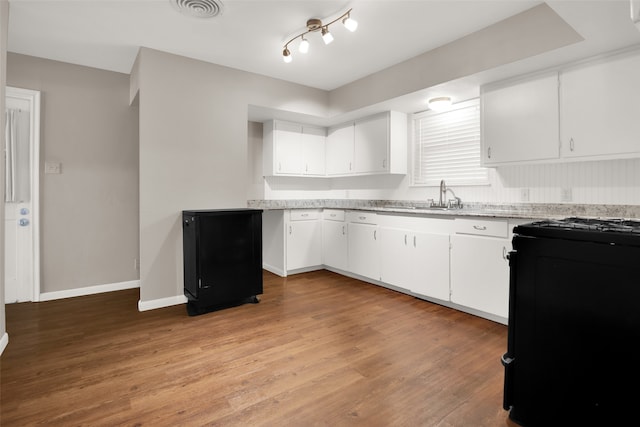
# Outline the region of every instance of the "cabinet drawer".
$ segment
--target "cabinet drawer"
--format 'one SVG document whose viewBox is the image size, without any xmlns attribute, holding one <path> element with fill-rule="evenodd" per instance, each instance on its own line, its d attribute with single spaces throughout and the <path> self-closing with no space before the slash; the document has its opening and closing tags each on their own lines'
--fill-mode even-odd
<svg viewBox="0 0 640 427">
<path fill-rule="evenodd" d="M 377 225 L 377 214 L 370 212 L 365 212 L 351 211 L 353 212 L 348 212 L 347 217 L 347 221 L 357 223 L 372 224 Z"/>
<path fill-rule="evenodd" d="M 320 212 L 316 210 L 291 210 L 290 215 L 290 221 L 311 220 L 315 220 L 319 219 Z"/>
<path fill-rule="evenodd" d="M 323 219 L 328 220 L 340 221 L 344 221 L 345 217 L 345 212 L 342 210 L 326 209 L 324 210 L 323 211 Z"/>
<path fill-rule="evenodd" d="M 504 220 L 472 219 L 456 218 L 454 222 L 454 229 L 457 234 L 466 234 L 487 236 L 507 238 L 508 236 L 508 221 Z"/>
</svg>

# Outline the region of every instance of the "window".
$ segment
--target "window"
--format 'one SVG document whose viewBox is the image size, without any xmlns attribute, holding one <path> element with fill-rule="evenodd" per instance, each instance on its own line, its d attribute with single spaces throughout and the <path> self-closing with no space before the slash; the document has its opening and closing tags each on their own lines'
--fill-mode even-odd
<svg viewBox="0 0 640 427">
<path fill-rule="evenodd" d="M 488 184 L 488 170 L 480 166 L 481 153 L 480 142 L 480 125 L 479 100 L 476 99 L 462 103 L 453 105 L 451 110 L 444 112 L 429 111 L 415 114 L 413 118 L 413 158 L 412 185 L 438 185 L 443 178 L 448 185 L 479 185 Z"/>
</svg>

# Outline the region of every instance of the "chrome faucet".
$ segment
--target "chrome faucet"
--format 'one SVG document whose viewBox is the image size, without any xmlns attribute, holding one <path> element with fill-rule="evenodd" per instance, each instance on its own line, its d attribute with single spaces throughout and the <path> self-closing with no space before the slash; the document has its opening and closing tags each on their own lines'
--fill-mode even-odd
<svg viewBox="0 0 640 427">
<path fill-rule="evenodd" d="M 439 203 L 439 207 L 444 207 L 446 204 L 446 190 L 447 192 L 445 181 L 441 179 L 440 184 L 440 190 Z"/>
<path fill-rule="evenodd" d="M 453 208 L 460 209 L 463 207 L 462 200 L 458 197 L 457 197 L 452 189 L 446 187 L 445 181 L 441 179 L 440 183 L 439 200 L 438 204 L 434 203 L 433 199 L 428 199 L 429 207 L 438 208 Z M 447 201 L 447 192 L 450 192 L 454 198 L 454 199 Z"/>
</svg>

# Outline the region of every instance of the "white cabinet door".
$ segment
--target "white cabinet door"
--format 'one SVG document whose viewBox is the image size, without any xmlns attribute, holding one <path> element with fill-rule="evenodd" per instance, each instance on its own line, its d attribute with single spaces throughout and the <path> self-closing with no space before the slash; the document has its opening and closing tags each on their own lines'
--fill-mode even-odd
<svg viewBox="0 0 640 427">
<path fill-rule="evenodd" d="M 275 174 L 282 174 L 301 175 L 304 170 L 304 165 L 302 157 L 303 152 L 302 145 L 302 125 L 284 122 L 275 122 L 275 129 L 273 133 L 274 142 Z"/>
<path fill-rule="evenodd" d="M 353 173 L 354 143 L 354 124 L 348 124 L 348 125 L 336 128 L 329 129 L 326 141 L 326 175 L 331 176 L 347 175 Z"/>
<path fill-rule="evenodd" d="M 509 265 L 505 257 L 511 246 L 509 239 L 456 234 L 451 236 L 451 301 L 455 303 L 505 318 L 508 317 L 509 280 Z"/>
<path fill-rule="evenodd" d="M 604 61 L 561 72 L 561 142 L 562 156 L 566 158 L 596 156 L 612 156 L 636 153 L 640 153 L 640 54 L 627 54 L 612 58 L 608 58 Z"/>
<path fill-rule="evenodd" d="M 317 266 L 322 264 L 321 237 L 321 224 L 319 220 L 310 220 L 308 221 L 290 221 L 287 227 L 286 252 L 287 265 L 286 267 L 288 271 L 303 268 Z"/>
<path fill-rule="evenodd" d="M 410 248 L 410 263 L 415 267 L 410 269 L 409 288 L 414 293 L 425 296 L 447 301 L 449 300 L 449 288 L 450 284 L 449 265 L 449 235 L 422 233 L 415 233 L 409 238 L 408 245 Z"/>
<path fill-rule="evenodd" d="M 389 118 L 388 114 L 382 114 L 355 122 L 354 135 L 354 142 L 355 152 L 354 156 L 355 164 L 354 170 L 356 174 L 361 173 L 380 173 L 388 171 L 389 124 Z"/>
<path fill-rule="evenodd" d="M 413 232 L 409 230 L 384 227 L 380 227 L 381 263 L 381 280 L 392 285 L 407 289 L 419 295 L 449 301 L 449 235 L 443 235 Z"/>
<path fill-rule="evenodd" d="M 530 80 L 492 89 L 483 88 L 481 96 L 481 113 L 482 161 L 484 166 L 489 166 L 507 163 L 551 159 L 557 159 L 559 155 L 559 123 L 558 76 L 556 72 L 552 74 Z"/>
<path fill-rule="evenodd" d="M 348 257 L 349 271 L 356 274 L 376 280 L 380 280 L 380 270 L 378 236 L 378 226 L 369 224 L 348 223 Z"/>
<path fill-rule="evenodd" d="M 409 230 L 385 227 L 380 227 L 379 231 L 380 235 L 381 273 L 381 281 L 396 286 L 409 289 L 410 282 L 413 269 L 422 269 L 423 265 L 413 265 L 411 258 L 411 253 L 413 252 L 408 244 L 411 240 L 411 234 Z"/>
<path fill-rule="evenodd" d="M 304 175 L 325 176 L 325 146 L 326 132 L 324 128 L 311 127 L 304 125 L 302 132 L 302 161 L 304 164 Z"/>
<path fill-rule="evenodd" d="M 348 267 L 348 250 L 347 223 L 343 221 L 324 220 L 322 223 L 322 262 L 324 265 L 346 271 Z"/>
</svg>

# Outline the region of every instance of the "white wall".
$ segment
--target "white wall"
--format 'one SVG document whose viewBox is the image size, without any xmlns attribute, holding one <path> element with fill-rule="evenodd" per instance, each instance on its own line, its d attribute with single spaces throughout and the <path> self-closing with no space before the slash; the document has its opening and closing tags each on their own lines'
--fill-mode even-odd
<svg viewBox="0 0 640 427">
<path fill-rule="evenodd" d="M 244 208 L 251 190 L 248 148 L 249 143 L 248 108 L 249 104 L 319 116 L 327 116 L 328 96 L 327 92 L 142 47 L 139 53 L 132 87 L 139 87 L 140 135 L 140 305 L 142 309 L 178 303 L 183 294 L 182 235 L 181 211 L 191 209 Z"/>
</svg>

